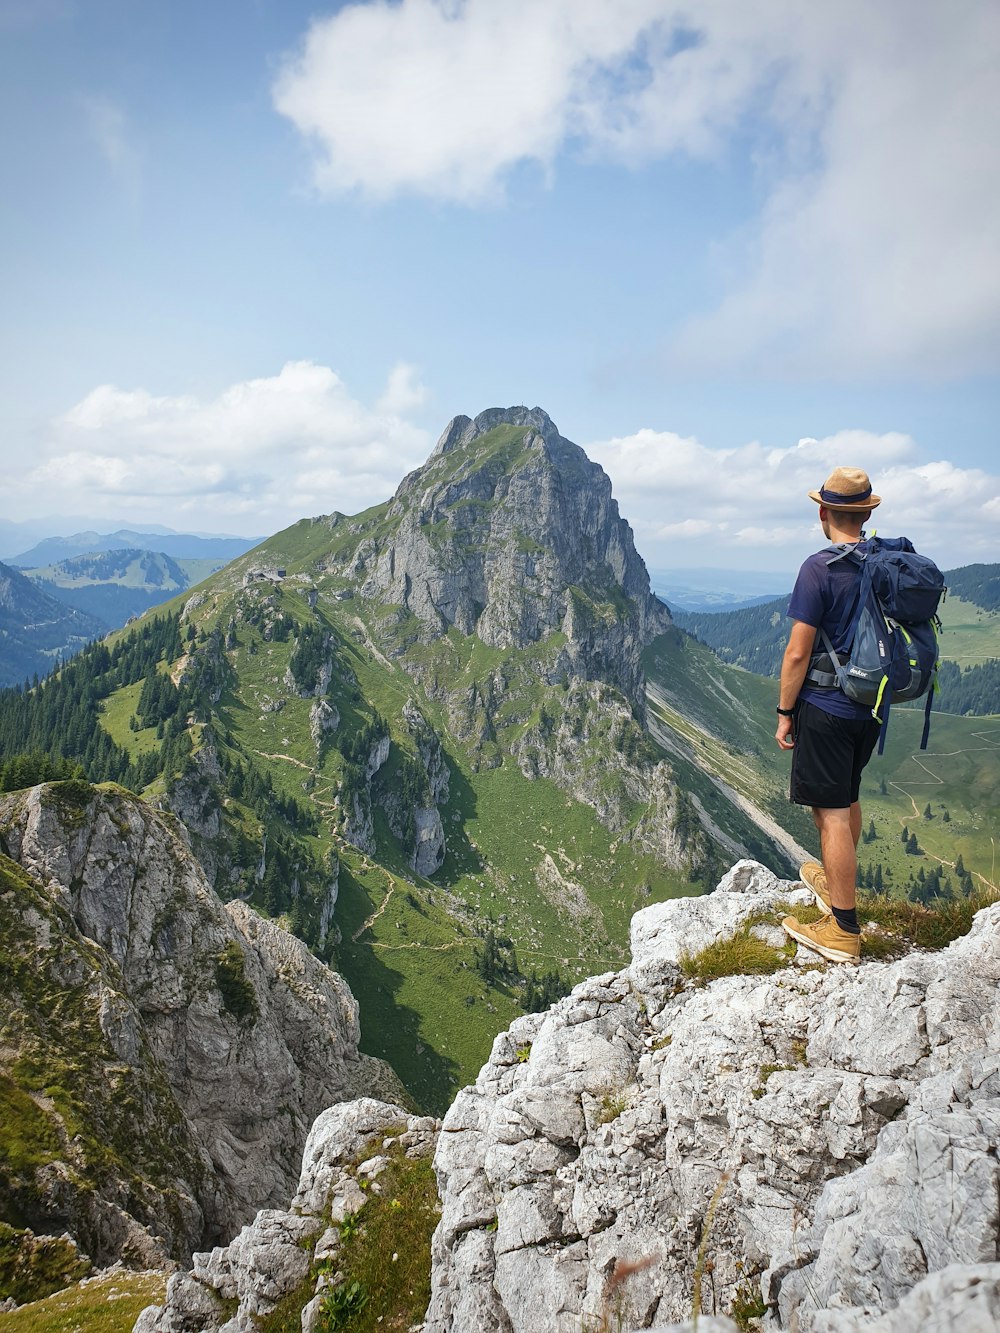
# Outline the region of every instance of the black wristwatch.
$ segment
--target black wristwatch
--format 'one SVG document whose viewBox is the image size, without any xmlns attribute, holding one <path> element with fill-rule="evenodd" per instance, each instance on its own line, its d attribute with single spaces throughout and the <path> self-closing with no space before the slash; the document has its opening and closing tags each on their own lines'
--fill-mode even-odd
<svg viewBox="0 0 1000 1333">
<path fill-rule="evenodd" d="M 780 707 L 776 707 L 776 714 L 786 717 L 793 717 L 795 710 L 793 709 L 784 709 Z"/>
</svg>

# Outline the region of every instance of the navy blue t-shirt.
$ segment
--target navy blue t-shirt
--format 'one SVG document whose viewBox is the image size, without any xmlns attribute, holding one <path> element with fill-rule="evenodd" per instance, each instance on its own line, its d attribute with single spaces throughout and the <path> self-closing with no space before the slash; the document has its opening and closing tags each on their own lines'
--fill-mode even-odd
<svg viewBox="0 0 1000 1333">
<path fill-rule="evenodd" d="M 838 656 L 842 658 L 850 646 L 842 635 L 838 642 L 836 631 L 853 604 L 860 580 L 860 572 L 856 563 L 849 559 L 832 560 L 838 549 L 829 547 L 805 559 L 800 569 L 790 600 L 787 614 L 790 618 L 826 631 Z M 820 688 L 805 682 L 798 697 L 829 713 L 848 718 L 871 717 L 870 707 L 855 703 L 838 688 Z M 823 651 L 817 632 L 816 652 Z M 857 544 L 862 551 L 866 545 L 862 542 Z"/>
</svg>

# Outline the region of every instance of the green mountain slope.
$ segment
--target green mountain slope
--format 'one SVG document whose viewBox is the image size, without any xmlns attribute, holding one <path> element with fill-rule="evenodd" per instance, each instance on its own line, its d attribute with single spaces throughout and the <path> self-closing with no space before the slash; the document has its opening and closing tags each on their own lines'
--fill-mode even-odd
<svg viewBox="0 0 1000 1333">
<path fill-rule="evenodd" d="M 865 772 L 861 794 L 866 830 L 858 852 L 862 876 L 870 888 L 877 868 L 881 887 L 902 895 L 918 890 L 918 877 L 938 869 L 958 893 L 963 870 L 979 889 L 997 885 L 996 842 L 1000 835 L 1000 718 L 935 714 L 927 752 L 918 749 L 923 717 L 919 707 L 894 707 L 884 755 L 874 757 Z M 765 828 L 771 818 L 812 858 L 819 850 L 809 813 L 788 803 L 789 758 L 774 742 L 775 683 L 719 661 L 708 647 L 675 630 L 654 642 L 645 654 L 652 731 L 673 754 L 685 750 L 701 771 L 701 782 L 724 783 L 759 813 Z M 903 832 L 915 835 L 918 851 L 905 849 Z"/>
</svg>

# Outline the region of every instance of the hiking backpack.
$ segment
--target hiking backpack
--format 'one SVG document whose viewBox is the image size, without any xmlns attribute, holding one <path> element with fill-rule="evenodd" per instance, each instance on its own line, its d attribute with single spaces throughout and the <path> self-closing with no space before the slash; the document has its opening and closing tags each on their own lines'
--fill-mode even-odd
<svg viewBox="0 0 1000 1333">
<path fill-rule="evenodd" d="M 849 644 L 845 661 L 836 656 L 830 636 L 819 630 L 824 651 L 813 656 L 806 680 L 823 688 L 839 687 L 851 700 L 871 708 L 873 717 L 881 723 L 879 754 L 883 752 L 890 704 L 928 695 L 920 748 L 927 749 L 932 697 L 936 690 L 939 649 L 937 608 L 946 591 L 942 574 L 932 560 L 917 553 L 908 538 L 882 539 L 874 536 L 863 543 L 863 550 L 849 544 L 833 547 L 829 564 L 842 559 L 859 566 L 858 592 L 833 637 Z"/>
</svg>

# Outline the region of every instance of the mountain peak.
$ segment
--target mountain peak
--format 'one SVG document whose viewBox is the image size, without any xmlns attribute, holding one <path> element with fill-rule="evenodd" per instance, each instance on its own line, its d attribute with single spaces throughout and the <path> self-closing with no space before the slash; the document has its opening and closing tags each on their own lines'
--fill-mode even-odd
<svg viewBox="0 0 1000 1333">
<path fill-rule="evenodd" d="M 542 437 L 549 441 L 559 438 L 558 429 L 544 410 L 539 407 L 530 408 L 521 405 L 505 408 L 488 408 L 473 419 L 459 414 L 450 421 L 439 439 L 431 456 L 433 458 L 469 444 L 478 437 L 502 425 L 524 426 L 535 429 Z"/>
</svg>

